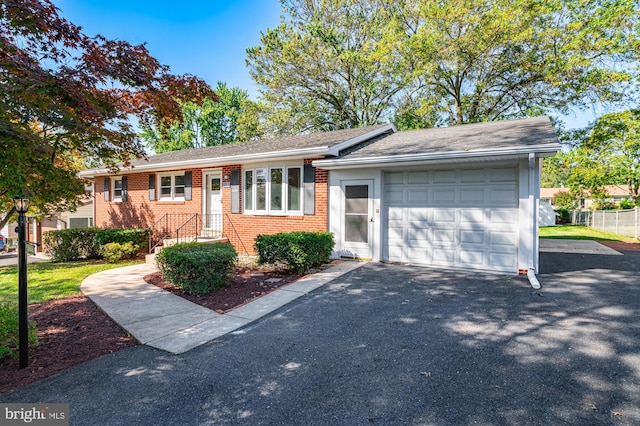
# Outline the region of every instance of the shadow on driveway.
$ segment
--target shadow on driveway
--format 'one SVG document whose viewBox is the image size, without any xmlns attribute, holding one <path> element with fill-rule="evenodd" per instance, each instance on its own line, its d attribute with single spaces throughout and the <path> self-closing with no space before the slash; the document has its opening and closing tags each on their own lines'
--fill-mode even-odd
<svg viewBox="0 0 640 426">
<path fill-rule="evenodd" d="M 543 289 L 534 291 L 524 277 L 370 263 L 236 333 L 177 357 L 143 346 L 118 352 L 1 397 L 1 402 L 70 402 L 72 424 L 319 424 L 380 425 L 522 424 L 615 425 L 640 423 L 640 303 L 638 274 L 624 262 L 613 266 L 608 260 L 552 254 L 540 256 L 547 272 L 539 276 Z"/>
</svg>

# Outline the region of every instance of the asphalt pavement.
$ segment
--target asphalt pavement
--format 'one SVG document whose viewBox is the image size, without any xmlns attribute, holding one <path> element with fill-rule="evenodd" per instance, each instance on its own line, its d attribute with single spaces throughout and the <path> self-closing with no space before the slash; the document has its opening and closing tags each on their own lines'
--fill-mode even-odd
<svg viewBox="0 0 640 426">
<path fill-rule="evenodd" d="M 624 252 L 620 255 L 542 253 L 541 258 L 541 290 L 533 290 L 525 278 L 489 273 L 474 273 L 412 266 L 371 263 L 349 273 L 304 296 L 256 322 L 178 356 L 142 345 L 108 355 L 0 397 L 0 402 L 70 403 L 72 424 L 85 425 L 209 425 L 239 424 L 256 425 L 413 425 L 512 424 L 623 425 L 640 424 L 640 252 Z"/>
</svg>

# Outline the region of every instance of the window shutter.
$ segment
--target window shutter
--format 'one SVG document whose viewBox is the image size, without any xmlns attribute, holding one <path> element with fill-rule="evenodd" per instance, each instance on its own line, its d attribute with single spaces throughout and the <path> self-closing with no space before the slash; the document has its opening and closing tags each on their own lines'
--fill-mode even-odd
<svg viewBox="0 0 640 426">
<path fill-rule="evenodd" d="M 128 182 L 128 178 L 125 176 L 123 176 L 122 179 L 122 202 L 127 201 L 128 194 L 127 190 L 128 188 L 127 184 Z"/>
<path fill-rule="evenodd" d="M 231 213 L 240 213 L 240 169 L 232 169 L 231 172 L 231 183 L 230 181 L 231 187 Z"/>
<path fill-rule="evenodd" d="M 184 178 L 185 184 L 185 192 L 184 197 L 185 195 L 185 200 L 191 200 L 192 198 L 192 172 L 188 171 L 189 172 L 185 172 Z"/>
<path fill-rule="evenodd" d="M 106 177 L 104 179 L 103 195 L 104 193 L 104 201 L 110 201 L 110 192 L 109 194 L 110 188 L 110 178 Z"/>
<path fill-rule="evenodd" d="M 148 190 L 149 200 L 154 202 L 155 198 L 155 183 L 156 181 L 155 174 L 150 174 L 148 177 L 148 184 L 149 182 Z"/>
<path fill-rule="evenodd" d="M 310 164 L 304 164 L 303 185 L 304 209 L 303 213 L 306 215 L 311 215 L 315 214 L 315 168 Z"/>
</svg>

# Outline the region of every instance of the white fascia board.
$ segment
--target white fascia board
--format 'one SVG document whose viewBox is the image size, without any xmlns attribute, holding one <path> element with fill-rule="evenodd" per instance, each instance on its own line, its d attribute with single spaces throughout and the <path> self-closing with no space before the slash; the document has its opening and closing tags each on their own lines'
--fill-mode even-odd
<svg viewBox="0 0 640 426">
<path fill-rule="evenodd" d="M 133 167 L 121 167 L 118 172 L 123 174 L 144 171 L 148 172 L 191 168 L 214 167 L 218 167 L 233 164 L 250 163 L 273 159 L 284 160 L 303 159 L 318 155 L 327 155 L 329 151 L 329 146 L 307 148 L 292 150 L 240 155 L 212 158 L 206 158 L 191 160 L 168 162 L 156 164 L 144 164 Z M 103 168 L 101 169 L 93 169 L 80 172 L 79 176 L 85 178 L 97 176 L 105 176 L 114 174 L 109 169 Z"/>
<path fill-rule="evenodd" d="M 363 168 L 379 166 L 391 167 L 412 164 L 416 165 L 474 161 L 492 161 L 498 159 L 513 159 L 527 157 L 531 152 L 539 158 L 554 156 L 560 149 L 560 144 L 555 143 L 528 147 L 513 147 L 494 149 L 487 149 L 464 151 L 457 151 L 437 153 L 392 155 L 388 156 L 354 158 L 332 159 L 314 160 L 312 165 L 326 170 L 353 168 Z"/>
<path fill-rule="evenodd" d="M 329 155 L 338 156 L 340 152 L 353 146 L 357 144 L 373 138 L 378 136 L 390 130 L 394 133 L 398 131 L 393 124 L 388 124 L 380 128 L 373 130 L 362 135 L 348 140 L 335 145 L 329 148 Z"/>
</svg>

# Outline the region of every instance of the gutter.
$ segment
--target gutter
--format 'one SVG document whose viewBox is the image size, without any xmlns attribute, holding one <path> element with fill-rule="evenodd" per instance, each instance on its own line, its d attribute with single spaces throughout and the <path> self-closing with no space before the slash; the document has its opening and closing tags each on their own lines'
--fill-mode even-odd
<svg viewBox="0 0 640 426">
<path fill-rule="evenodd" d="M 536 223 L 536 210 L 534 204 L 535 200 L 533 192 L 534 183 L 535 159 L 535 154 L 531 151 L 528 156 L 529 176 L 529 203 L 531 216 L 530 225 L 531 245 L 532 243 L 529 263 L 529 267 L 527 273 L 527 277 L 531 285 L 535 289 L 539 289 L 542 287 L 535 274 L 534 261 L 536 242 L 537 235 L 534 228 Z"/>
<path fill-rule="evenodd" d="M 549 157 L 555 155 L 560 149 L 560 143 L 539 145 L 535 147 L 510 147 L 495 149 L 485 149 L 418 154 L 405 154 L 354 158 L 350 158 L 348 155 L 340 159 L 326 159 L 313 161 L 313 165 L 325 169 L 364 168 L 374 166 L 384 166 L 388 167 L 399 166 L 403 166 L 410 162 L 413 165 L 441 162 L 464 161 L 486 159 L 494 159 L 501 156 L 507 158 L 521 158 L 533 154 L 540 158 Z"/>
</svg>

